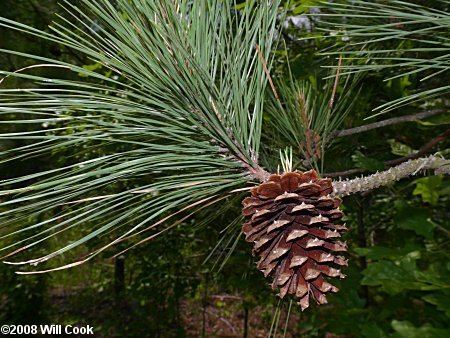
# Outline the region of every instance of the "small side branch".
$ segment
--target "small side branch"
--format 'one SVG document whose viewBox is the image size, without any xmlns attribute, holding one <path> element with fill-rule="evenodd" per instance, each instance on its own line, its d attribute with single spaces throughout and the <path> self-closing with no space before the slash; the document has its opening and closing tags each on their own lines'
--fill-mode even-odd
<svg viewBox="0 0 450 338">
<path fill-rule="evenodd" d="M 428 142 L 419 149 L 416 153 L 397 159 L 385 162 L 386 165 L 391 166 L 397 165 L 408 160 L 418 158 L 426 154 L 431 152 L 431 150 L 441 142 L 445 140 L 449 137 L 450 137 L 450 129 L 447 129 L 445 132 L 439 135 Z"/>
<path fill-rule="evenodd" d="M 434 155 L 431 156 L 408 161 L 382 172 L 376 173 L 370 176 L 333 182 L 334 191 L 334 195 L 340 197 L 360 192 L 363 192 L 375 189 L 382 186 L 388 185 L 407 177 L 415 175 L 422 170 L 434 170 L 436 174 L 450 173 L 450 161 Z"/>
<path fill-rule="evenodd" d="M 404 122 L 408 122 L 421 120 L 426 118 L 446 112 L 449 109 L 434 109 L 436 110 L 431 110 L 419 113 L 397 117 L 392 118 L 377 122 L 372 123 L 357 127 L 343 130 L 339 130 L 334 133 L 333 137 L 342 137 L 364 132 L 375 129 Z"/>
<path fill-rule="evenodd" d="M 432 149 L 441 142 L 450 137 L 450 128 L 443 133 L 434 138 L 421 147 L 418 151 L 410 155 L 399 158 L 393 160 L 385 161 L 384 164 L 387 168 L 388 167 L 394 166 L 410 160 L 419 158 L 431 152 Z M 346 170 L 346 171 L 327 173 L 323 176 L 332 178 L 337 177 L 343 177 L 361 173 L 368 171 L 363 168 L 356 168 L 354 169 Z"/>
</svg>

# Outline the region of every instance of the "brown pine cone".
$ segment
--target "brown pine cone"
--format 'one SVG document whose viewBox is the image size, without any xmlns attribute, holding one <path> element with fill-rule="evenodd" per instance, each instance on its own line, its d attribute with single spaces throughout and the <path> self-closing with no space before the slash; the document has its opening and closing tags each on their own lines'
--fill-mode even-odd
<svg viewBox="0 0 450 338">
<path fill-rule="evenodd" d="M 298 298 L 302 310 L 308 308 L 310 296 L 319 304 L 327 304 L 326 293 L 339 291 L 336 287 L 327 282 L 328 277 L 345 277 L 338 267 L 347 265 L 347 261 L 344 257 L 336 255 L 337 252 L 345 252 L 347 248 L 346 243 L 337 240 L 346 229 L 345 225 L 338 224 L 343 214 L 338 208 L 341 202 L 339 198 L 330 197 L 333 187 L 330 179 L 321 179 L 314 170 L 306 172 L 289 172 L 282 175 L 271 175 L 268 181 L 261 184 L 251 190 L 252 196 L 244 199 L 243 204 L 243 215 L 252 218 L 243 225 L 242 230 L 246 236 L 246 241 L 254 243 L 253 254 L 258 255 L 260 259 L 257 265 L 266 277 L 271 276 L 273 289 L 280 288 L 279 296 L 283 299 L 288 293 Z"/>
</svg>

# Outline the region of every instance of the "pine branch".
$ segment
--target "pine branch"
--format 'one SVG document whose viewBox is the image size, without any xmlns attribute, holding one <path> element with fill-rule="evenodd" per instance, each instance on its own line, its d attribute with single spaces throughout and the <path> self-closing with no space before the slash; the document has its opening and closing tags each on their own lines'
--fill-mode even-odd
<svg viewBox="0 0 450 338">
<path fill-rule="evenodd" d="M 446 112 L 448 109 L 435 109 L 427 111 L 398 117 L 396 117 L 377 122 L 372 123 L 357 127 L 347 129 L 343 130 L 339 130 L 334 133 L 333 137 L 342 137 L 356 134 L 364 132 L 375 129 L 384 127 L 400 123 L 405 122 L 417 121 Z"/>
<path fill-rule="evenodd" d="M 419 149 L 416 153 L 396 159 L 387 161 L 384 162 L 384 165 L 388 167 L 394 166 L 410 160 L 419 158 L 424 155 L 430 152 L 436 145 L 444 140 L 450 136 L 450 128 L 448 130 L 436 137 L 431 140 Z M 335 177 L 343 177 L 361 173 L 367 171 L 367 169 L 361 168 L 357 168 L 339 172 L 327 173 L 323 174 L 323 176 L 332 178 Z"/>
<path fill-rule="evenodd" d="M 431 156 L 408 161 L 382 172 L 376 173 L 370 176 L 333 182 L 334 195 L 340 197 L 360 192 L 368 191 L 383 186 L 387 185 L 399 180 L 416 174 L 422 170 L 426 170 L 430 169 L 434 170 L 435 174 L 450 174 L 450 161 L 433 155 Z"/>
<path fill-rule="evenodd" d="M 429 85 L 407 95 L 385 103 L 378 107 L 378 115 L 411 103 L 447 94 L 450 89 L 448 78 L 445 74 L 449 65 L 450 48 L 441 42 L 448 39 L 449 15 L 446 9 L 446 2 L 431 7 L 424 4 L 411 5 L 400 1 L 389 2 L 363 0 L 354 2 L 333 2 L 327 4 L 329 11 L 324 11 L 319 14 L 320 29 L 324 29 L 335 42 L 347 41 L 343 46 L 343 50 L 324 51 L 323 55 L 343 55 L 345 60 L 353 60 L 344 66 L 342 75 L 362 73 L 373 71 L 379 72 L 383 70 L 389 71 L 387 80 L 395 79 L 407 75 L 419 76 L 422 83 L 427 82 Z M 414 43 L 405 43 L 407 40 Z"/>
<path fill-rule="evenodd" d="M 404 157 L 384 162 L 385 165 L 392 168 L 366 177 L 335 181 L 333 183 L 334 195 L 340 197 L 360 192 L 372 190 L 382 186 L 388 185 L 403 178 L 415 175 L 422 170 L 433 169 L 435 174 L 450 174 L 450 161 L 440 157 L 433 155 L 426 157 L 421 157 L 432 149 L 438 144 L 450 136 L 450 129 L 429 141 L 415 153 Z M 258 169 L 248 168 L 250 178 L 263 182 L 269 178 L 270 174 L 258 165 Z M 359 168 L 347 170 L 347 171 L 324 174 L 323 177 L 341 177 L 364 172 L 367 169 Z"/>
<path fill-rule="evenodd" d="M 434 155 L 429 155 L 431 156 L 414 159 L 410 159 L 400 164 L 385 171 L 376 173 L 365 177 L 335 181 L 333 182 L 334 196 L 341 197 L 360 192 L 363 192 L 375 189 L 382 186 L 388 185 L 407 177 L 415 175 L 422 170 L 434 170 L 434 174 L 450 174 L 450 161 Z M 253 170 L 250 174 L 251 177 L 259 181 L 263 182 L 267 180 L 270 174 L 260 167 L 257 171 Z M 353 169 L 346 172 L 356 173 L 359 169 Z"/>
<path fill-rule="evenodd" d="M 109 0 L 85 0 L 79 6 L 66 1 L 59 19 L 46 32 L 0 17 L 0 27 L 25 33 L 29 36 L 50 42 L 81 55 L 101 67 L 102 71 L 87 69 L 64 61 L 11 50 L 0 50 L 2 54 L 20 56 L 37 62 L 31 66 L 14 72 L 0 71 L 0 80 L 14 78 L 32 83 L 24 88 L 0 88 L 0 115 L 8 117 L 0 122 L 15 127 L 0 134 L 0 140 L 29 140 L 24 146 L 0 151 L 0 161 L 11 163 L 27 158 L 46 157 L 64 153 L 75 154 L 65 166 L 53 166 L 20 176 L 14 176 L 0 182 L 0 257 L 10 253 L 27 252 L 31 255 L 38 246 L 63 232 L 74 239 L 52 250 L 42 257 L 25 257 L 21 262 L 9 262 L 14 265 L 41 264 L 105 234 L 114 233 L 114 240 L 107 236 L 81 260 L 55 268 L 50 264 L 35 272 L 45 272 L 79 265 L 99 255 L 109 248 L 132 238 L 141 243 L 134 235 L 141 234 L 143 229 L 159 227 L 158 234 L 172 227 L 160 220 L 181 210 L 191 215 L 218 198 L 245 185 L 248 180 L 242 174 L 249 171 L 260 180 L 267 174 L 257 164 L 263 117 L 264 98 L 272 61 L 272 45 L 275 39 L 279 0 L 259 4 L 256 0 L 247 1 L 246 6 L 237 12 L 232 3 L 214 0 L 207 1 L 133 0 L 116 0 L 114 7 Z M 43 67 L 62 68 L 66 73 L 60 78 L 28 74 L 29 69 Z M 262 67 L 257 57 L 268 61 Z M 83 77 L 67 76 L 70 72 Z M 44 221 L 40 215 L 49 215 Z M 60 208 L 70 203 L 70 208 Z"/>
</svg>

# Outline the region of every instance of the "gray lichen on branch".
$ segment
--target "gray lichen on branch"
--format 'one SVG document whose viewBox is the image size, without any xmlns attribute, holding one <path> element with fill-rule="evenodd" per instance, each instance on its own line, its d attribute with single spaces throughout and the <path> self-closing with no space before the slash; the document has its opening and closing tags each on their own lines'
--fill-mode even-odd
<svg viewBox="0 0 450 338">
<path fill-rule="evenodd" d="M 434 155 L 431 156 L 410 160 L 399 165 L 382 172 L 378 172 L 372 175 L 358 178 L 335 181 L 333 183 L 334 195 L 340 197 L 360 192 L 372 190 L 382 186 L 385 186 L 407 177 L 415 175 L 422 170 L 434 170 L 434 174 L 450 174 L 450 160 L 445 159 Z"/>
</svg>

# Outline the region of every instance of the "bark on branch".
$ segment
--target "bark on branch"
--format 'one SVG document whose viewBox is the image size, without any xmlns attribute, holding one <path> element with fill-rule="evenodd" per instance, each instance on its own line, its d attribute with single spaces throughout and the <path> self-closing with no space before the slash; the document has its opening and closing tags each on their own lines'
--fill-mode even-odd
<svg viewBox="0 0 450 338">
<path fill-rule="evenodd" d="M 379 187 L 387 185 L 399 180 L 416 174 L 422 170 L 432 169 L 437 174 L 450 173 L 450 161 L 433 155 L 427 157 L 410 160 L 399 165 L 382 172 L 378 172 L 372 175 L 364 177 L 333 182 L 334 191 L 334 195 L 340 197 L 360 192 L 368 191 Z"/>
<path fill-rule="evenodd" d="M 423 170 L 434 170 L 434 174 L 450 174 L 450 160 L 445 159 L 432 154 L 431 156 L 412 159 L 406 161 L 385 171 L 364 177 L 343 180 L 333 181 L 333 186 L 334 190 L 333 195 L 340 197 L 356 193 L 363 192 L 375 189 L 379 187 L 388 185 L 407 177 L 415 175 Z M 253 178 L 263 182 L 267 180 L 270 174 L 261 168 L 259 166 L 259 170 L 252 170 L 250 176 Z"/>
<path fill-rule="evenodd" d="M 411 159 L 418 158 L 428 153 L 438 144 L 443 141 L 447 138 L 450 137 L 450 129 L 447 129 L 445 132 L 439 135 L 428 142 L 423 146 L 415 153 L 401 158 L 388 161 L 385 164 L 389 166 L 397 165 L 401 163 Z"/>
<path fill-rule="evenodd" d="M 333 181 L 334 195 L 341 197 L 352 194 L 372 190 L 382 186 L 388 185 L 403 178 L 415 175 L 422 170 L 434 170 L 434 174 L 450 174 L 450 160 L 434 155 L 426 157 L 420 157 L 430 152 L 437 144 L 450 137 L 450 128 L 448 130 L 434 138 L 419 149 L 416 153 L 400 158 L 384 162 L 385 165 L 390 167 L 388 170 L 364 177 L 358 178 Z M 246 165 L 248 172 L 249 178 L 264 182 L 269 178 L 270 174 L 261 167 L 253 168 Z M 354 174 L 364 172 L 366 169 L 353 169 L 346 171 L 322 175 L 325 177 L 336 177 Z"/>
<path fill-rule="evenodd" d="M 387 161 L 383 162 L 386 167 L 391 167 L 400 164 L 409 160 L 418 158 L 423 156 L 428 153 L 430 153 L 433 148 L 439 143 L 443 141 L 450 136 L 450 128 L 443 133 L 434 138 L 428 142 L 417 151 L 413 154 L 392 160 Z M 343 177 L 361 173 L 367 171 L 367 169 L 361 168 L 357 168 L 339 172 L 327 173 L 323 176 L 332 178 L 337 177 Z"/>
<path fill-rule="evenodd" d="M 347 136 L 379 128 L 399 123 L 406 122 L 416 121 L 430 117 L 447 111 L 447 109 L 434 109 L 436 110 L 431 110 L 419 113 L 397 117 L 392 118 L 381 121 L 368 124 L 361 126 L 343 130 L 339 130 L 334 133 L 333 137 L 340 137 Z"/>
</svg>

